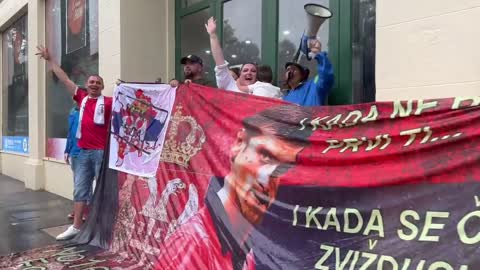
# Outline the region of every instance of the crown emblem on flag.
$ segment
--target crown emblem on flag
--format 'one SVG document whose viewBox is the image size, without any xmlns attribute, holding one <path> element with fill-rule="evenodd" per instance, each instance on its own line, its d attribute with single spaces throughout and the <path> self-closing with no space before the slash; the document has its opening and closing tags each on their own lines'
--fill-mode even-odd
<svg viewBox="0 0 480 270">
<path fill-rule="evenodd" d="M 203 129 L 198 124 L 196 120 L 191 116 L 186 116 L 182 115 L 182 106 L 177 106 L 175 114 L 172 117 L 170 121 L 170 130 L 168 131 L 167 138 L 165 141 L 161 156 L 161 161 L 176 164 L 187 168 L 190 159 L 198 153 L 202 149 L 202 145 L 205 143 L 206 139 Z"/>
</svg>

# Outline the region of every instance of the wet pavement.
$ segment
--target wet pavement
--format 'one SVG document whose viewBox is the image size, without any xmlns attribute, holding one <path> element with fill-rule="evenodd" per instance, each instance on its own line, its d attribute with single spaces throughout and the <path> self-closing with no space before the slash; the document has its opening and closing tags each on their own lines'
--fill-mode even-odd
<svg viewBox="0 0 480 270">
<path fill-rule="evenodd" d="M 56 227 L 71 223 L 66 217 L 72 208 L 73 203 L 69 200 L 51 193 L 43 191 L 33 191 L 25 189 L 24 183 L 0 174 L 0 256 L 53 244 L 57 243 L 54 238 L 47 233 L 62 231 L 64 227 L 56 228 Z"/>
</svg>

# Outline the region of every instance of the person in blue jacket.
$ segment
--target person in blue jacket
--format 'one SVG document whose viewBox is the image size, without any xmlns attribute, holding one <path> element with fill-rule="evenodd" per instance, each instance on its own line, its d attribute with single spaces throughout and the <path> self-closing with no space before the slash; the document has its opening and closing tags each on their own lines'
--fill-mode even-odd
<svg viewBox="0 0 480 270">
<path fill-rule="evenodd" d="M 75 107 L 70 111 L 68 119 L 68 128 L 67 141 L 64 153 L 64 161 L 71 166 L 72 172 L 73 172 L 74 188 L 75 190 L 75 182 L 76 172 L 78 164 L 78 161 L 77 161 L 80 150 L 77 143 L 78 139 L 76 138 L 76 134 L 79 122 L 79 109 L 76 104 Z M 73 218 L 73 212 L 67 216 L 71 219 Z"/>
<path fill-rule="evenodd" d="M 310 73 L 309 69 L 295 62 L 288 62 L 285 66 L 286 70 L 285 75 L 286 92 L 282 100 L 288 101 L 303 106 L 317 106 L 326 105 L 329 92 L 333 86 L 334 82 L 334 74 L 332 65 L 328 57 L 326 52 L 321 52 L 321 42 L 315 39 L 313 39 L 308 41 L 310 47 L 304 53 L 309 57 L 315 54 L 314 58 L 317 62 L 317 74 L 313 79 L 309 80 L 308 79 Z"/>
</svg>

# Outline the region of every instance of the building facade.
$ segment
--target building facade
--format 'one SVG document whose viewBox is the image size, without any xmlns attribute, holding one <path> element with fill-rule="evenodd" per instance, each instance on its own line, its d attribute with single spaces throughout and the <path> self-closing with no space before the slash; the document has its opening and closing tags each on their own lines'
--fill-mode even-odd
<svg viewBox="0 0 480 270">
<path fill-rule="evenodd" d="M 44 62 L 35 56 L 37 44 L 46 44 L 53 59 L 59 63 L 76 83 L 81 85 L 88 74 L 99 74 L 105 78 L 105 95 L 112 95 L 115 80 L 152 82 L 160 79 L 165 82 L 182 75 L 179 59 L 184 55 L 195 53 L 204 59 L 207 76 L 213 76 L 213 60 L 210 54 L 208 36 L 204 28 L 205 21 L 212 15 L 217 19 L 227 61 L 232 65 L 253 62 L 268 64 L 274 69 L 277 83 L 281 81 L 284 64 L 293 58 L 301 35 L 306 25 L 304 3 L 314 3 L 329 7 L 335 15 L 323 24 L 318 35 L 335 68 L 336 83 L 329 104 L 347 104 L 364 102 L 403 99 L 436 98 L 464 95 L 480 95 L 480 60 L 480 51 L 475 48 L 480 38 L 480 30 L 476 26 L 480 21 L 480 0 L 453 1 L 443 0 L 401 1 L 381 0 L 141 0 L 0 0 L 0 71 L 0 111 L 2 144 L 0 155 L 0 173 L 23 181 L 28 189 L 43 189 L 71 199 L 73 186 L 71 171 L 62 159 L 67 129 L 67 117 L 74 103 Z M 301 60 L 307 65 L 314 71 L 314 64 Z"/>
</svg>

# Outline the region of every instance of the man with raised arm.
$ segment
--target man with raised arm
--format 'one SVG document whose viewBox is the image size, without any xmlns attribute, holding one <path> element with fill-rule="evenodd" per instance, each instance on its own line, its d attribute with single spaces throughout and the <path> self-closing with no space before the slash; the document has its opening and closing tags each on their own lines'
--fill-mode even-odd
<svg viewBox="0 0 480 270">
<path fill-rule="evenodd" d="M 57 240 L 64 240 L 71 239 L 79 233 L 83 222 L 82 217 L 92 189 L 92 184 L 95 177 L 98 177 L 103 159 L 103 155 L 106 144 L 108 133 L 108 124 L 111 118 L 112 102 L 112 98 L 103 96 L 102 93 L 104 86 L 103 78 L 98 75 L 90 75 L 85 84 L 85 88 L 80 88 L 73 82 L 59 65 L 51 60 L 48 49 L 42 46 L 37 46 L 39 56 L 47 61 L 55 75 L 61 81 L 77 103 L 79 107 L 79 124 L 76 133 L 80 150 L 78 157 L 78 173 L 74 188 L 74 222 L 67 230 L 56 237 Z"/>
</svg>

